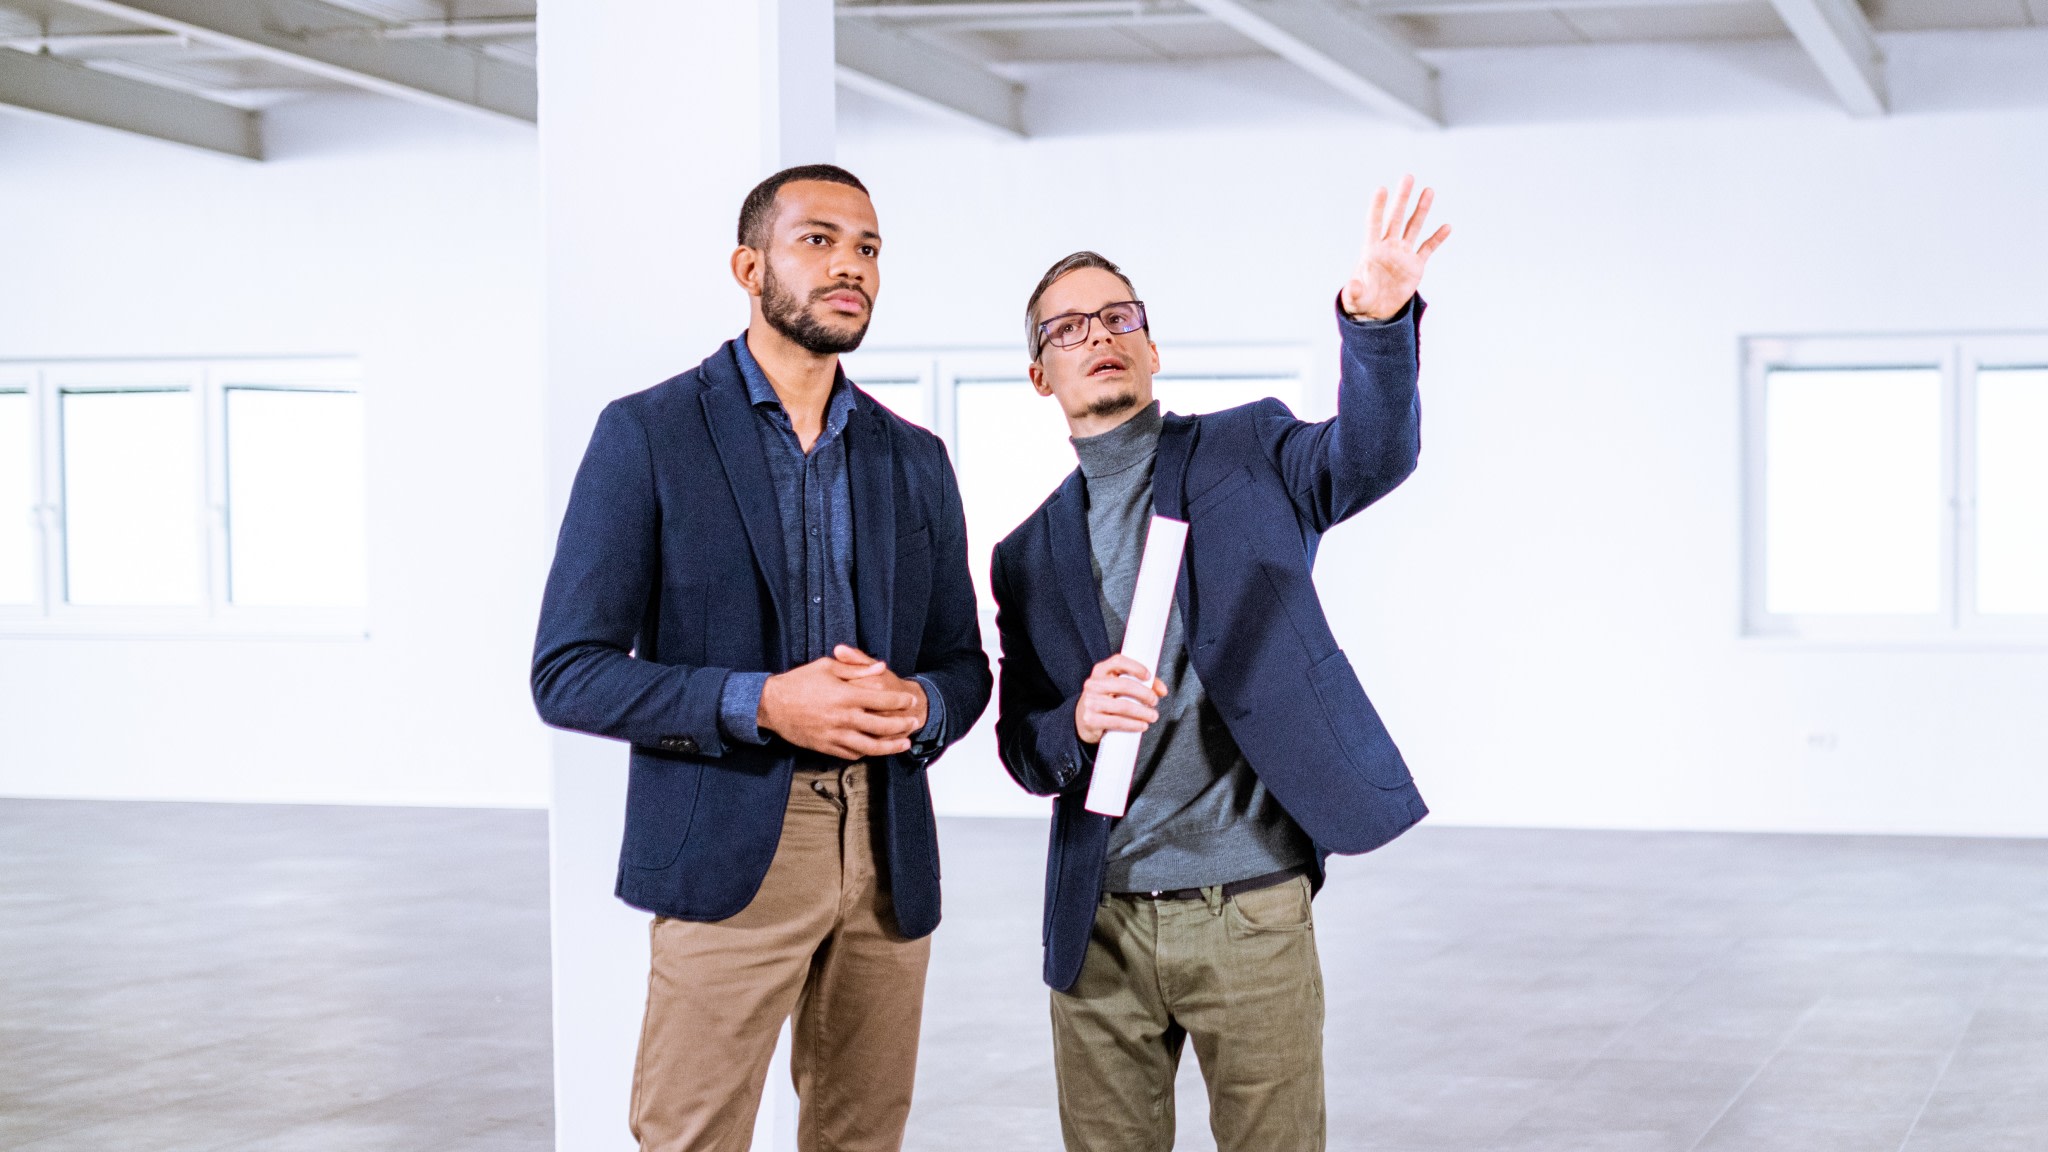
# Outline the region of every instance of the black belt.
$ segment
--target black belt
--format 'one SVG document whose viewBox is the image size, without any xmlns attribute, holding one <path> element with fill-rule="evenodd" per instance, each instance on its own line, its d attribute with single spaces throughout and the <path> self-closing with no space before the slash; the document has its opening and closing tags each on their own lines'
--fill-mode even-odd
<svg viewBox="0 0 2048 1152">
<path fill-rule="evenodd" d="M 1292 868 L 1227 883 L 1221 886 L 1221 897 L 1228 899 L 1243 894 L 1279 885 L 1306 873 L 1306 866 L 1297 866 Z M 1110 893 L 1117 896 L 1134 899 L 1165 900 L 1205 900 L 1206 896 L 1204 888 L 1187 888 L 1183 889 Z"/>
</svg>

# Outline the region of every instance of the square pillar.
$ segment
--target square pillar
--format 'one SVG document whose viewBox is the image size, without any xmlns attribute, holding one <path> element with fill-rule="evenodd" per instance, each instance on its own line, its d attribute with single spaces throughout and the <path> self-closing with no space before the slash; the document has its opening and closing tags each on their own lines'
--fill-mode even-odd
<svg viewBox="0 0 2048 1152">
<path fill-rule="evenodd" d="M 544 391 L 550 542 L 597 414 L 610 401 L 693 367 L 747 324 L 747 299 L 727 271 L 741 199 L 760 178 L 791 164 L 831 160 L 835 148 L 832 0 L 579 0 L 541 8 L 539 29 L 540 151 L 544 200 Z M 615 742 L 560 732 L 553 736 L 551 859 L 556 1146 L 566 1152 L 625 1152 L 634 1146 L 627 1127 L 632 1069 L 647 986 L 649 917 L 612 896 L 623 823 L 627 749 Z M 766 1092 L 756 1148 L 780 1147 L 793 1129 L 786 1065 L 779 1065 Z"/>
</svg>

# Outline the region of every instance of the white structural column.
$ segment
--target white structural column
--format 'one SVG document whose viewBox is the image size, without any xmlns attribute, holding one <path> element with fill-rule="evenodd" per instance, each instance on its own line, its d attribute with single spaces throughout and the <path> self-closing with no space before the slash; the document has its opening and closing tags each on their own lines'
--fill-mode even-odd
<svg viewBox="0 0 2048 1152">
<path fill-rule="evenodd" d="M 1883 116 L 1888 109 L 1882 56 L 1869 23 L 1855 0 L 1772 0 L 1776 10 L 1853 116 Z"/>
<path fill-rule="evenodd" d="M 551 535 L 597 414 L 605 403 L 692 367 L 745 326 L 747 302 L 727 272 L 739 205 L 750 186 L 780 166 L 831 159 L 834 134 L 831 0 L 578 0 L 574 4 L 542 6 L 540 14 L 540 146 L 545 206 L 545 394 Z M 627 1127 L 632 1066 L 646 990 L 649 916 L 622 906 L 612 895 L 623 817 L 627 749 L 619 744 L 571 734 L 554 736 L 551 857 L 557 1147 L 565 1152 L 622 1152 L 633 1147 Z M 772 1083 L 756 1148 L 786 1146 L 788 1090 Z M 532 620 L 506 622 L 530 631 Z"/>
<path fill-rule="evenodd" d="M 1323 0 L 1188 0 L 1193 5 L 1257 43 L 1364 104 L 1402 124 L 1419 128 L 1441 127 L 1442 120 L 1436 72 L 1386 32 L 1367 25 L 1368 17 L 1341 11 Z"/>
</svg>

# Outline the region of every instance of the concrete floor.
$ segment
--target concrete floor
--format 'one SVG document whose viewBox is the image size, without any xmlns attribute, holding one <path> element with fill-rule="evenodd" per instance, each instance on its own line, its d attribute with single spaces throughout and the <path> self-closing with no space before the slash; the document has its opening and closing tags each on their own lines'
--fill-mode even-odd
<svg viewBox="0 0 2048 1152">
<path fill-rule="evenodd" d="M 2048 1147 L 2048 842 L 1424 829 L 1369 858 L 1340 860 L 1316 911 L 1328 987 L 1327 1055 L 1333 1150 L 1517 1152 L 2040 1152 Z M 537 1152 L 551 1147 L 544 818 L 534 813 L 0 801 L 0 1147 L 12 1150 L 401 1150 Z M 1036 933 L 1044 827 L 1030 822 L 946 820 L 943 824 L 948 913 L 936 943 L 910 1149 L 1024 1151 L 1059 1147 Z M 1193 1058 L 1182 1071 L 1181 1149 L 1211 1148 Z"/>
</svg>

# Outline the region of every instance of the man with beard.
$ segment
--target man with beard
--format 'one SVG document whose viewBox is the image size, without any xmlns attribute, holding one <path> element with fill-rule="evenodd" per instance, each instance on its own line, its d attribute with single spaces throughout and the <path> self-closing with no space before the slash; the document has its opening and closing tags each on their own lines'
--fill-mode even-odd
<svg viewBox="0 0 2048 1152">
<path fill-rule="evenodd" d="M 645 1152 L 745 1150 L 781 1024 L 793 1017 L 792 1073 L 802 1105 L 797 1143 L 808 1152 L 898 1149 L 910 1105 L 930 933 L 940 918 L 937 850 L 925 769 L 974 724 L 992 685 L 980 639 L 957 485 L 940 440 L 887 411 L 845 379 L 837 358 L 860 345 L 878 292 L 881 237 L 867 190 L 846 170 L 818 164 L 780 171 L 745 198 L 730 271 L 752 300 L 749 327 L 696 368 L 603 410 L 574 484 L 544 599 L 530 680 L 545 721 L 632 744 L 618 897 L 653 914 L 651 979 L 631 1101 L 631 1127 Z"/>
<path fill-rule="evenodd" d="M 1064 411 L 1080 467 L 994 551 L 992 571 L 1003 657 L 998 743 L 1005 766 L 1028 792 L 1057 796 L 1046 886 L 1045 955 L 1063 1136 L 1069 1152 L 1125 1152 L 1173 1147 L 1175 1075 L 1185 1043 L 1192 1039 L 1209 1092 L 1212 1129 L 1219 1152 L 1319 1152 L 1325 1145 L 1322 982 L 1309 904 L 1328 854 L 1375 849 L 1424 817 L 1424 804 L 1326 623 L 1310 573 L 1320 536 L 1400 484 L 1418 459 L 1417 332 L 1424 305 L 1415 294 L 1426 262 L 1449 230 L 1421 238 L 1433 193 L 1405 221 L 1411 182 L 1389 216 L 1385 188 L 1374 198 L 1365 249 L 1336 302 L 1342 350 L 1338 416 L 1305 424 L 1274 399 L 1198 417 L 1162 416 L 1151 390 L 1159 360 L 1137 292 L 1116 265 L 1091 251 L 1072 254 L 1047 271 L 1026 305 L 1031 382 Z M 1120 655 L 1149 526 L 1155 513 L 1188 523 L 1184 560 L 1157 670 Z M 1134 781 L 1120 820 L 1085 810 L 1097 746 L 1107 732 L 1142 733 Z"/>
</svg>

